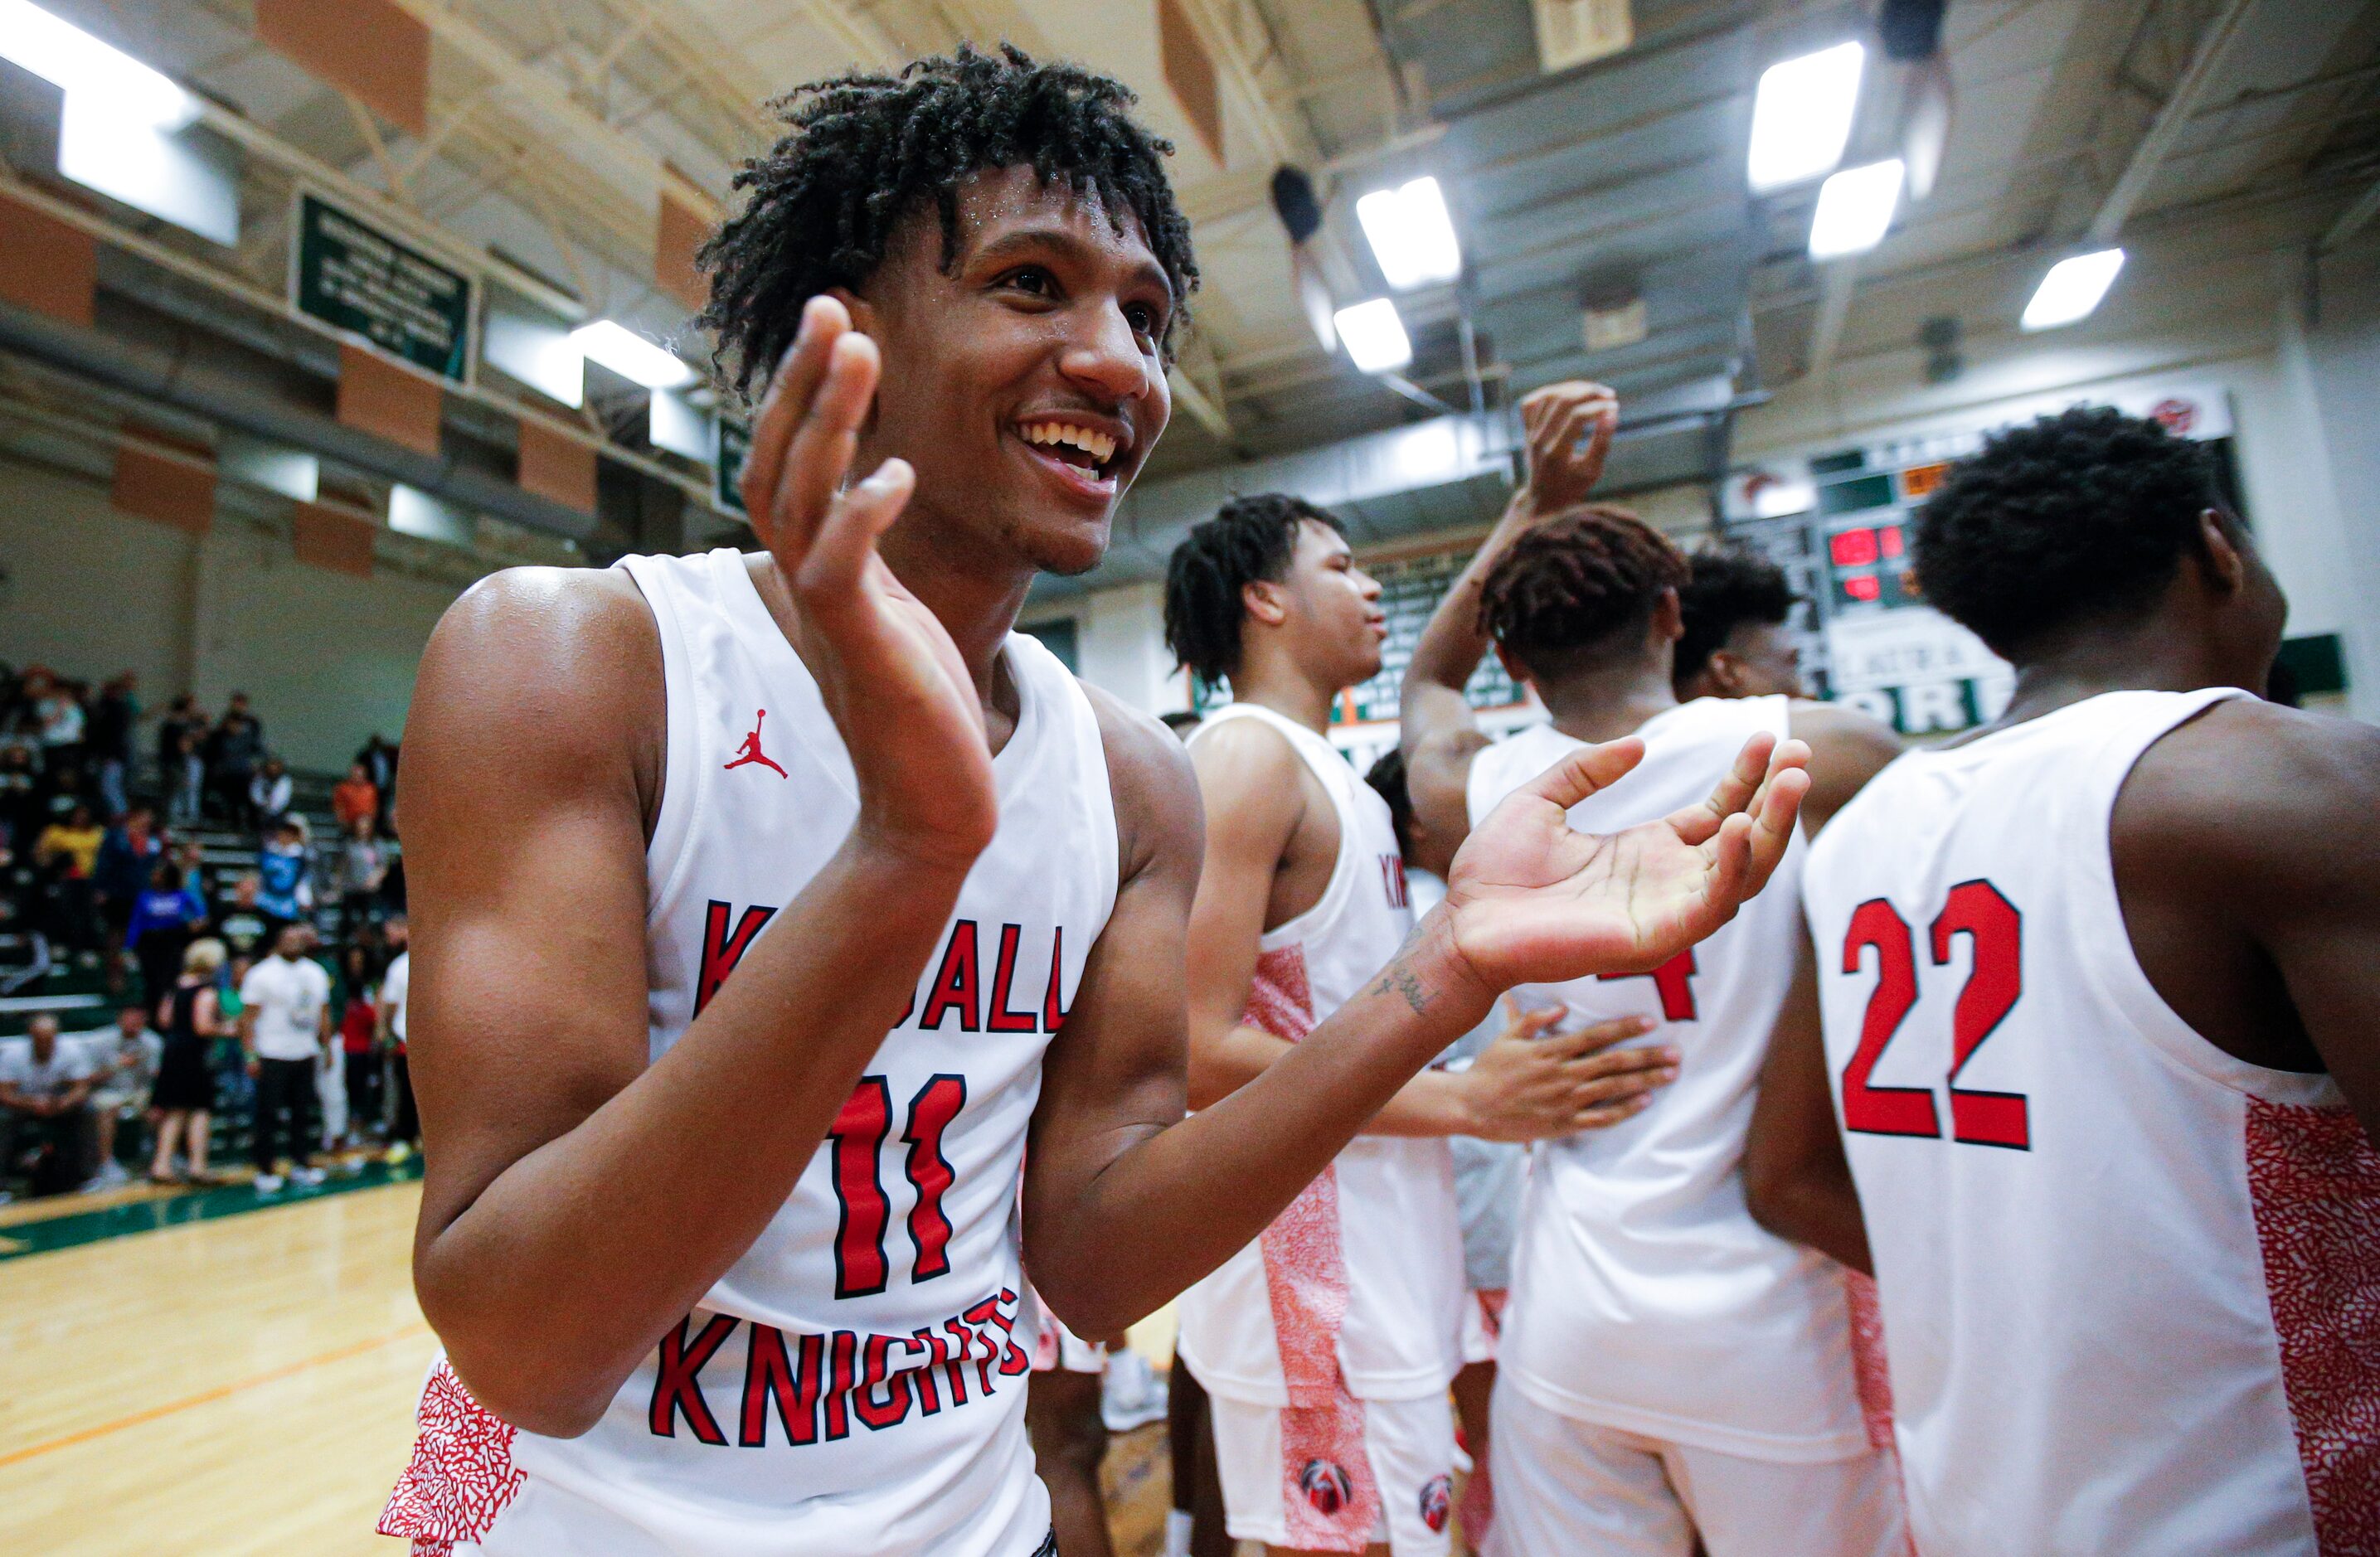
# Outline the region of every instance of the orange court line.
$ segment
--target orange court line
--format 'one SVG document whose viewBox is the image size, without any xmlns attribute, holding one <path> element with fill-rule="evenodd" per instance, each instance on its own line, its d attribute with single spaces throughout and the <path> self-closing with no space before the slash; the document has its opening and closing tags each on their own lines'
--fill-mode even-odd
<svg viewBox="0 0 2380 1557">
<path fill-rule="evenodd" d="M 430 1334 L 427 1324 L 416 1324 L 370 1339 L 352 1344 L 251 1377 L 45 1442 L 0 1454 L 0 1468 L 81 1443 L 291 1376 L 314 1368 L 343 1360 L 405 1339 Z"/>
</svg>

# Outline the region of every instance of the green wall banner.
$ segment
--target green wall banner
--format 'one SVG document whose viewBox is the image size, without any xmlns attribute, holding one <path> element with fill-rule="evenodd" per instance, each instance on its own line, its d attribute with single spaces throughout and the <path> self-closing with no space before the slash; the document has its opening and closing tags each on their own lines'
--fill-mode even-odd
<svg viewBox="0 0 2380 1557">
<path fill-rule="evenodd" d="M 424 369 L 461 383 L 469 378 L 472 285 L 469 276 L 426 255 L 307 190 L 298 194 L 291 270 L 291 298 L 296 308 Z"/>
</svg>

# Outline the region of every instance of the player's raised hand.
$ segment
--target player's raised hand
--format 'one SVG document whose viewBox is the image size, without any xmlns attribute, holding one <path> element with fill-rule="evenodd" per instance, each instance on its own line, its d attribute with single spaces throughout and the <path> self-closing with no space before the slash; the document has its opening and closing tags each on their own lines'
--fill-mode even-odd
<svg viewBox="0 0 2380 1557">
<path fill-rule="evenodd" d="M 1456 953 L 1488 989 L 1652 971 L 1717 929 L 1767 883 L 1791 841 L 1800 803 L 1808 788 L 1807 746 L 1763 733 L 1746 742 L 1731 769 L 1705 803 L 1609 836 L 1577 832 L 1567 822 L 1569 808 L 1623 777 L 1643 758 L 1644 742 L 1633 737 L 1576 751 L 1509 797 L 1473 831 L 1452 863 L 1445 907 Z"/>
<path fill-rule="evenodd" d="M 880 371 L 876 343 L 855 331 L 841 302 L 821 295 L 805 306 L 800 332 L 772 380 L 756 423 L 742 487 L 748 513 L 797 606 L 796 644 L 848 748 L 860 791 L 863 824 L 880 840 L 929 862 L 965 867 L 988 844 L 997 822 L 996 794 L 980 700 L 961 655 L 939 620 L 899 582 L 876 551 L 877 540 L 901 513 L 915 485 L 907 463 L 891 458 L 857 485 L 845 485 Z"/>
<path fill-rule="evenodd" d="M 1528 447 L 1528 493 L 1535 513 L 1545 515 L 1585 500 L 1602 476 L 1617 427 L 1619 406 L 1616 392 L 1604 385 L 1585 380 L 1567 380 L 1541 387 L 1522 399 L 1520 412 Z"/>
</svg>

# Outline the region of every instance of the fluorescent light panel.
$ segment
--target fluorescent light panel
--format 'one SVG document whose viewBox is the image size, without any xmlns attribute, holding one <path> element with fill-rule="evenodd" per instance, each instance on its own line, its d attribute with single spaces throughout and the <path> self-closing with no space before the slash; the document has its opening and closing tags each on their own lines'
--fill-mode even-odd
<svg viewBox="0 0 2380 1557">
<path fill-rule="evenodd" d="M 570 339 L 584 356 L 640 385 L 652 389 L 676 389 L 694 381 L 698 374 L 669 351 L 613 320 L 601 320 L 573 332 Z"/>
<path fill-rule="evenodd" d="M 2073 323 L 2090 315 L 2098 307 L 2126 261 L 2122 248 L 2111 248 L 2066 259 L 2049 270 L 2022 316 L 2022 328 L 2029 332 Z"/>
<path fill-rule="evenodd" d="M 1850 135 L 1864 66 L 1864 49 L 1858 42 L 1851 42 L 1770 66 L 1760 78 L 1755 100 L 1748 166 L 1749 186 L 1755 193 L 1784 187 L 1828 173 L 1839 164 Z"/>
<path fill-rule="evenodd" d="M 1905 176 L 1904 163 L 1897 158 L 1835 173 L 1824 183 L 1817 201 L 1809 241 L 1809 254 L 1815 260 L 1868 251 L 1881 242 L 1894 215 Z"/>
<path fill-rule="evenodd" d="M 1339 310 L 1334 317 L 1335 330 L 1357 368 L 1369 373 L 1390 372 L 1410 363 L 1413 355 L 1410 340 L 1391 300 L 1378 297 Z"/>
<path fill-rule="evenodd" d="M 1456 278 L 1462 267 L 1460 246 L 1439 187 L 1434 177 L 1423 176 L 1393 189 L 1378 190 L 1361 197 L 1355 203 L 1356 215 L 1383 273 L 1391 287 L 1401 291 Z"/>
<path fill-rule="evenodd" d="M 199 103 L 169 78 L 67 22 L 23 0 L 0 0 L 0 56 L 61 88 L 69 97 L 85 96 L 120 119 L 168 131 L 185 127 L 198 116 Z"/>
</svg>

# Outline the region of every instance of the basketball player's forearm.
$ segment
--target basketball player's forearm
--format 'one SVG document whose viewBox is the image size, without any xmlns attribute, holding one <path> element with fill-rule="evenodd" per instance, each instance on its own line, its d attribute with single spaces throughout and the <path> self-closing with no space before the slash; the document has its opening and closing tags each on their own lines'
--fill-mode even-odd
<svg viewBox="0 0 2380 1557">
<path fill-rule="evenodd" d="M 416 1278 L 422 1304 L 465 1379 L 498 1414 L 534 1430 L 568 1434 L 590 1426 L 632 1369 L 748 1248 L 784 1201 L 912 992 L 955 902 L 965 874 L 853 843 L 847 843 L 773 923 L 671 1050 L 570 1130 L 509 1165 L 420 1251 Z"/>
<path fill-rule="evenodd" d="M 1530 489 L 1524 485 L 1515 491 L 1500 519 L 1434 610 L 1415 645 L 1403 680 L 1408 686 L 1434 685 L 1462 691 L 1488 651 L 1488 641 L 1476 623 L 1486 575 L 1514 537 L 1524 531 L 1536 517 Z"/>
<path fill-rule="evenodd" d="M 1459 1076 L 1426 1069 L 1405 1082 L 1360 1133 L 1397 1137 L 1439 1137 L 1477 1132 L 1481 1126 L 1465 1084 Z M 1295 1046 L 1257 1027 L 1238 1026 L 1227 1034 L 1202 1044 L 1194 1040 L 1192 1108 L 1208 1108 L 1262 1074 Z"/>
<path fill-rule="evenodd" d="M 1117 1331 L 1152 1312 L 1257 1237 L 1439 1052 L 1485 1017 L 1494 999 L 1454 954 L 1441 917 L 1433 914 L 1382 973 L 1257 1077 L 1215 1105 L 1142 1141 L 1108 1165 L 1062 1221 L 1063 1237 L 1036 1243 L 1035 1279 L 1078 1332 Z"/>
</svg>

